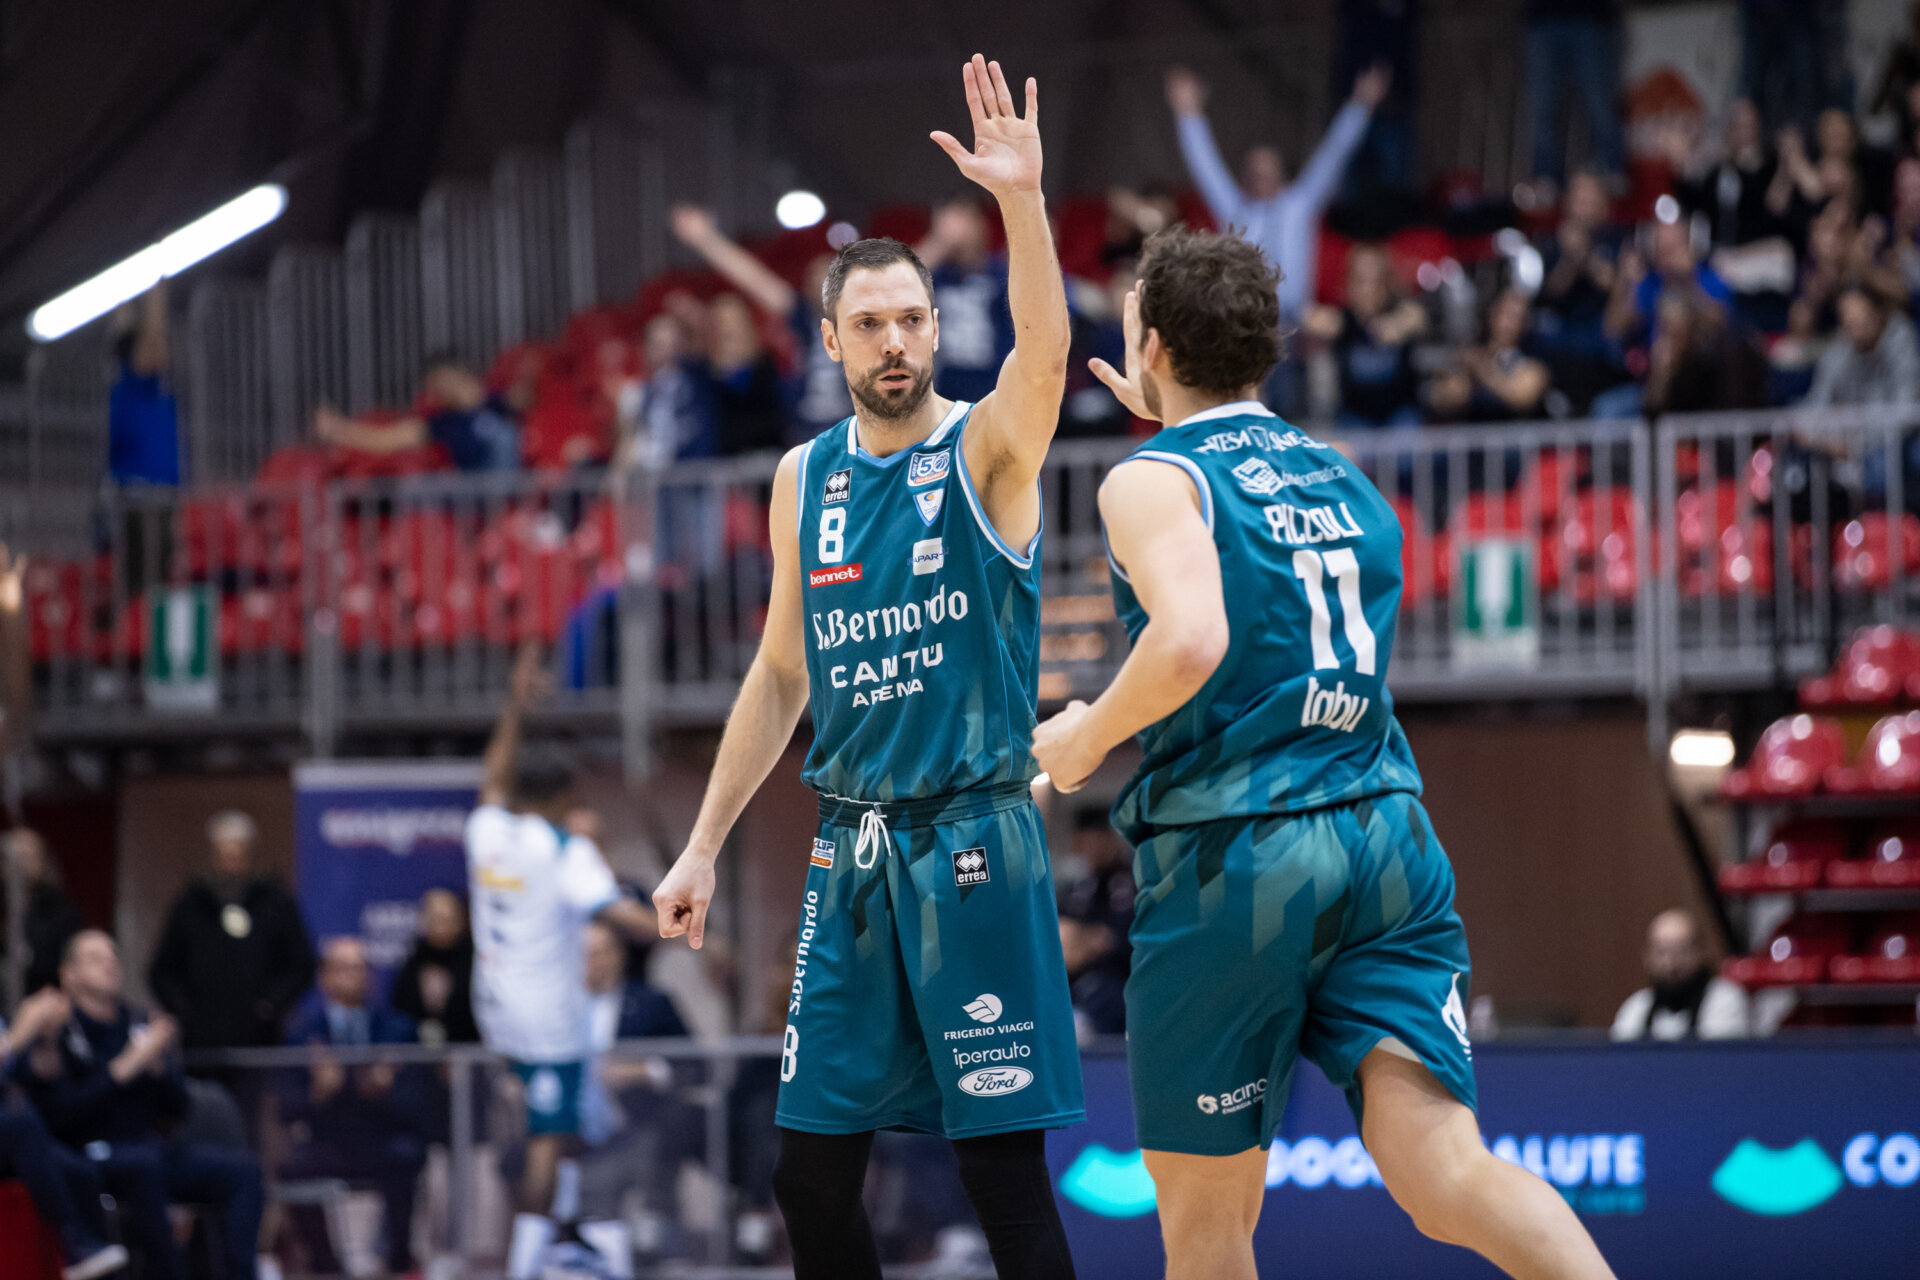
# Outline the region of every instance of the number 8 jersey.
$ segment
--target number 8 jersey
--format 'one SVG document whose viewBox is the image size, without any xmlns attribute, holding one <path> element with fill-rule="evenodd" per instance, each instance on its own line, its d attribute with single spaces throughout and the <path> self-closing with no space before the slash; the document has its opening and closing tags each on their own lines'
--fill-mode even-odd
<svg viewBox="0 0 1920 1280">
<path fill-rule="evenodd" d="M 1136 844 L 1154 827 L 1191 824 L 1237 815 L 1286 814 L 1339 805 L 1387 792 L 1420 792 L 1420 778 L 1387 691 L 1386 678 L 1402 587 L 1402 531 L 1393 509 L 1344 456 L 1266 411 L 1255 401 L 1220 406 L 1159 432 L 1130 456 L 1177 466 L 1192 479 L 1218 553 L 1230 633 L 1227 655 L 1204 687 L 1183 708 L 1141 732 L 1143 761 L 1113 807 L 1114 824 Z M 1134 639 L 1149 619 L 1117 562 L 1113 584 L 1117 612 Z"/>
<path fill-rule="evenodd" d="M 1036 708 L 1039 599 L 1038 532 L 1023 552 L 1014 550 L 993 530 L 967 472 L 961 444 L 971 404 L 957 401 L 936 431 L 920 444 L 879 459 L 860 447 L 852 417 L 820 434 L 802 451 L 798 476 L 799 547 L 814 740 L 802 779 L 817 791 L 859 800 L 896 801 L 948 794 L 995 783 L 1029 780 L 1036 772 L 1030 751 Z"/>
</svg>

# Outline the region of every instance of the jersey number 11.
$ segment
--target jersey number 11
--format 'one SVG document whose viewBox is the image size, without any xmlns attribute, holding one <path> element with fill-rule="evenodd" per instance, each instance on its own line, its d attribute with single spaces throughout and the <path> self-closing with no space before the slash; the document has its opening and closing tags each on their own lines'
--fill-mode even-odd
<svg viewBox="0 0 1920 1280">
<path fill-rule="evenodd" d="M 1311 614 L 1310 637 L 1315 669 L 1336 668 L 1340 665 L 1332 644 L 1330 609 L 1322 581 L 1329 572 L 1336 578 L 1346 638 L 1354 653 L 1355 670 L 1364 675 L 1376 675 L 1376 638 L 1363 613 L 1358 560 L 1351 548 L 1339 548 L 1323 552 L 1306 549 L 1295 550 L 1292 564 L 1296 575 L 1302 582 Z"/>
</svg>

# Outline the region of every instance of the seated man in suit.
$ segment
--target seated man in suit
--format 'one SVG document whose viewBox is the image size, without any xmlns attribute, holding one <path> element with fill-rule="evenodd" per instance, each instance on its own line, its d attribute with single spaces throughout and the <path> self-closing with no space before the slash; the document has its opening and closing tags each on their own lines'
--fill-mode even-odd
<svg viewBox="0 0 1920 1280">
<path fill-rule="evenodd" d="M 427 1097 L 423 1067 L 402 1068 L 383 1062 L 346 1066 L 325 1048 L 416 1043 L 415 1025 L 406 1016 L 371 1003 L 372 972 L 359 939 L 339 936 L 324 944 L 317 983 L 319 996 L 294 1012 L 286 1042 L 316 1048 L 311 1069 L 290 1073 L 280 1092 L 280 1114 L 293 1134 L 294 1148 L 281 1174 L 286 1179 L 334 1178 L 373 1182 L 382 1197 L 386 1265 L 394 1276 L 415 1271 L 410 1239 L 416 1188 L 426 1157 Z M 325 1233 L 303 1216 L 301 1225 L 319 1270 L 333 1263 Z"/>
<path fill-rule="evenodd" d="M 670 1249 L 674 1185 L 681 1161 L 701 1154 L 704 1129 L 699 1111 L 674 1096 L 674 1088 L 696 1075 L 691 1063 L 656 1057 L 606 1057 L 617 1041 L 689 1035 L 669 996 L 627 971 L 628 951 L 624 937 L 597 921 L 587 926 L 585 975 L 596 1057 L 583 1108 L 583 1134 L 589 1145 L 580 1159 L 581 1235 L 605 1257 L 625 1260 L 633 1247 L 656 1259 Z M 633 1219 L 639 1235 L 629 1241 L 625 1222 L 619 1221 L 620 1199 L 629 1188 L 639 1188 L 646 1207 Z"/>
<path fill-rule="evenodd" d="M 224 1280 L 255 1280 L 257 1245 L 264 1199 L 261 1171 L 254 1155 L 185 1141 L 167 1135 L 186 1116 L 189 1098 L 175 1051 L 179 1026 L 166 1015 L 149 1016 L 122 1001 L 122 969 L 116 944 L 106 933 L 87 929 L 69 941 L 60 969 L 61 992 L 71 1003 L 71 1019 L 32 1042 L 14 1073 L 53 1135 L 70 1148 L 85 1155 L 119 1204 L 125 1240 L 146 1263 L 142 1275 L 153 1280 L 187 1280 L 187 1266 L 174 1240 L 168 1214 L 169 1203 L 206 1205 L 218 1220 Z"/>
</svg>

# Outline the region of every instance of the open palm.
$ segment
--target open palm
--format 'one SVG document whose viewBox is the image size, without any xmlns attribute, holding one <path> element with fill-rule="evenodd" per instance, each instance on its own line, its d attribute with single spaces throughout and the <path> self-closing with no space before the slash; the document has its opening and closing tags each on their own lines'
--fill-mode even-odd
<svg viewBox="0 0 1920 1280">
<path fill-rule="evenodd" d="M 964 175 L 998 197 L 1012 193 L 1039 190 L 1042 170 L 1042 153 L 1037 120 L 1037 82 L 1030 76 L 1026 82 L 1026 109 L 1024 118 L 1016 113 L 1014 101 L 999 64 L 976 54 L 963 68 L 965 90 L 976 138 L 971 152 L 949 133 L 934 131 L 930 137 L 950 155 Z"/>
</svg>

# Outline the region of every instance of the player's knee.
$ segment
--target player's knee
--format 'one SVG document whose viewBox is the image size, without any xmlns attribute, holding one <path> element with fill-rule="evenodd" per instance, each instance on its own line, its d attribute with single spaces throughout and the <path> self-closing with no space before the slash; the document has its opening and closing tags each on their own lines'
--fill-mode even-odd
<svg viewBox="0 0 1920 1280">
<path fill-rule="evenodd" d="M 809 1159 L 799 1153 L 795 1143 L 784 1140 L 773 1171 L 772 1184 L 775 1199 L 787 1221 L 837 1222 L 859 1205 L 864 1185 L 864 1162 L 856 1168 L 852 1161 Z"/>
<path fill-rule="evenodd" d="M 1390 1170 L 1385 1164 L 1381 1166 L 1382 1177 L 1395 1201 L 1408 1213 L 1419 1232 L 1441 1243 L 1460 1244 L 1465 1239 L 1478 1172 L 1478 1156 L 1493 1159 L 1482 1147 L 1478 1152 L 1463 1150 L 1425 1159 L 1418 1167 Z"/>
</svg>

